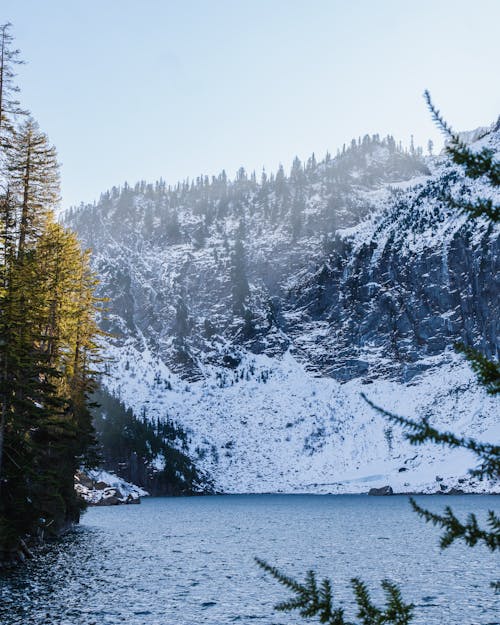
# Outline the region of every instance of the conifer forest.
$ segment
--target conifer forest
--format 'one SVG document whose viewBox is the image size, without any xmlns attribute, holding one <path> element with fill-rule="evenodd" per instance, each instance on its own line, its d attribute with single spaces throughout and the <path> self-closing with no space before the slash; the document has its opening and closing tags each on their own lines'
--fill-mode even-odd
<svg viewBox="0 0 500 625">
<path fill-rule="evenodd" d="M 494 625 L 500 623 L 500 409 L 500 89 L 494 73 L 500 53 L 498 0 L 393 3 L 389 0 L 250 0 L 123 1 L 1 0 L 0 23 L 0 625 L 226 625 L 323 623 L 329 625 Z"/>
<path fill-rule="evenodd" d="M 96 340 L 98 333 L 96 318 L 99 305 L 94 293 L 97 281 L 90 267 L 88 251 L 83 250 L 76 235 L 58 223 L 53 211 L 59 199 L 59 168 L 56 151 L 31 115 L 20 105 L 15 77 L 16 66 L 22 62 L 14 43 L 10 23 L 0 26 L 0 65 L 1 255 L 1 313 L 0 528 L 0 552 L 3 558 L 21 545 L 27 550 L 23 537 L 57 535 L 63 528 L 78 521 L 82 507 L 74 489 L 74 475 L 79 466 L 90 460 L 95 440 L 88 400 L 93 388 L 97 350 Z"/>
</svg>

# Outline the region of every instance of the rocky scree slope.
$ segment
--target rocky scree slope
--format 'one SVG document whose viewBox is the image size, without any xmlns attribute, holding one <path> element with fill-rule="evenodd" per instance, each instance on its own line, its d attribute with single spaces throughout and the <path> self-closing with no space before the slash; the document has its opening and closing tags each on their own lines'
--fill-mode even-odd
<svg viewBox="0 0 500 625">
<path fill-rule="evenodd" d="M 169 188 L 163 181 L 111 189 L 95 204 L 67 212 L 66 221 L 94 251 L 94 265 L 111 308 L 102 326 L 114 336 L 105 340 L 105 350 L 113 359 L 102 385 L 138 415 L 178 422 L 188 433 L 190 457 L 213 480 L 217 489 L 227 492 L 360 492 L 389 482 L 397 490 L 447 490 L 460 482 L 462 490 L 489 488 L 463 477 L 472 460 L 467 456 L 430 447 L 412 448 L 359 398 L 362 390 L 381 405 L 413 417 L 430 416 L 440 426 L 484 438 L 495 438 L 496 402 L 477 387 L 467 364 L 448 347 L 456 340 L 477 345 L 487 354 L 497 354 L 500 285 L 498 229 L 486 221 L 466 219 L 442 201 L 443 193 L 477 195 L 490 193 L 480 180 L 472 185 L 446 157 L 423 158 L 420 152 L 402 150 L 392 138 L 366 137 L 318 163 L 313 155 L 304 165 L 296 158 L 288 176 L 281 166 L 275 175 L 257 177 L 240 170 L 232 182 L 224 175 L 198 178 Z M 500 134 L 491 129 L 473 145 L 500 148 Z"/>
</svg>

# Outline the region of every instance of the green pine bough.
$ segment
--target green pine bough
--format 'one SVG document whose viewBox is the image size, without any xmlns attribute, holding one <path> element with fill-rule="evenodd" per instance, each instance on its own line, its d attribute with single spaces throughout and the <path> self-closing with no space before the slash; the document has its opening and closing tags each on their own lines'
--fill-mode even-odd
<svg viewBox="0 0 500 625">
<path fill-rule="evenodd" d="M 469 472 L 480 479 L 485 478 L 496 479 L 500 478 L 500 446 L 487 443 L 480 443 L 471 438 L 459 437 L 450 432 L 441 432 L 431 426 L 427 419 L 416 421 L 396 414 L 379 407 L 362 394 L 366 402 L 388 420 L 402 427 L 405 431 L 405 437 L 412 444 L 417 445 L 430 442 L 453 448 L 462 448 L 470 451 L 478 458 L 479 466 Z M 419 506 L 414 499 L 410 498 L 411 504 L 416 513 L 426 521 L 445 530 L 440 543 L 443 549 L 449 546 L 457 539 L 462 539 L 468 546 L 474 546 L 479 543 L 484 543 L 492 552 L 500 548 L 500 518 L 492 511 L 488 512 L 487 524 L 489 529 L 482 529 L 479 525 L 476 515 L 470 514 L 466 523 L 461 523 L 448 506 L 443 515 L 433 513 Z"/>
<path fill-rule="evenodd" d="M 500 163 L 494 160 L 494 151 L 486 147 L 477 152 L 470 149 L 457 133 L 455 133 L 432 102 L 430 94 L 426 89 L 424 97 L 432 117 L 438 127 L 448 139 L 446 150 L 455 164 L 464 167 L 465 175 L 471 179 L 485 178 L 492 188 L 500 187 Z M 488 198 L 480 198 L 472 202 L 462 199 L 458 201 L 447 195 L 444 199 L 451 206 L 463 212 L 469 213 L 470 218 L 485 217 L 494 222 L 500 222 L 500 206 L 495 204 Z"/>
<path fill-rule="evenodd" d="M 330 625 L 357 625 L 351 621 L 345 619 L 343 608 L 334 606 L 332 582 L 326 577 L 319 584 L 313 570 L 308 571 L 304 582 L 300 583 L 264 561 L 256 558 L 258 565 L 294 594 L 291 599 L 278 603 L 274 609 L 281 612 L 291 612 L 298 609 L 301 618 L 318 618 L 320 623 Z M 380 609 L 373 604 L 367 586 L 358 578 L 352 578 L 350 582 L 353 589 L 359 621 L 359 625 L 407 625 L 411 621 L 414 608 L 414 604 L 405 604 L 398 586 L 386 579 L 380 582 L 386 598 L 386 609 Z"/>
<path fill-rule="evenodd" d="M 481 385 L 485 387 L 487 392 L 492 395 L 500 394 L 500 364 L 488 358 L 478 350 L 459 342 L 455 344 L 455 350 L 465 355 L 477 377 Z"/>
</svg>

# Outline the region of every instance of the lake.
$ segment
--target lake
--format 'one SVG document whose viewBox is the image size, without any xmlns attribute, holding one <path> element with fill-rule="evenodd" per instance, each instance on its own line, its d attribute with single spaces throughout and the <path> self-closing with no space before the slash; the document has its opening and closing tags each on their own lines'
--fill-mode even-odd
<svg viewBox="0 0 500 625">
<path fill-rule="evenodd" d="M 273 605 L 288 596 L 287 591 L 255 565 L 255 555 L 302 579 L 308 567 L 333 579 L 335 597 L 344 604 L 349 615 L 354 616 L 349 579 L 355 575 L 367 582 L 377 602 L 382 600 L 379 581 L 385 577 L 400 583 L 405 600 L 416 603 L 415 623 L 429 625 L 482 625 L 498 623 L 498 601 L 488 583 L 499 577 L 498 556 L 481 547 L 468 548 L 458 543 L 441 552 L 438 543 L 439 531 L 419 519 L 410 509 L 407 497 L 276 495 L 245 495 L 144 499 L 141 505 L 91 508 L 83 516 L 81 525 L 54 544 L 49 545 L 25 566 L 0 577 L 0 624 L 5 625 L 116 625 L 161 625 L 290 624 L 302 622 L 298 616 L 273 612 Z M 492 496 L 429 496 L 416 499 L 435 511 L 449 505 L 462 516 L 473 510 L 483 519 L 488 509 L 499 510 L 500 498 Z"/>
</svg>

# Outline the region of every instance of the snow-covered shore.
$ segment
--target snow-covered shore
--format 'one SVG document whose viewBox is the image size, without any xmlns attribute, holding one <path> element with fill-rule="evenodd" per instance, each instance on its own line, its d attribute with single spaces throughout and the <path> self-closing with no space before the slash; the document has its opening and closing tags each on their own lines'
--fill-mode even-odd
<svg viewBox="0 0 500 625">
<path fill-rule="evenodd" d="M 97 470 L 84 471 L 78 471 L 75 477 L 75 489 L 78 494 L 88 505 L 97 506 L 102 506 L 124 504 L 135 504 L 140 503 L 140 498 L 150 494 L 140 487 L 126 481 L 114 474 L 100 469 Z"/>
</svg>

